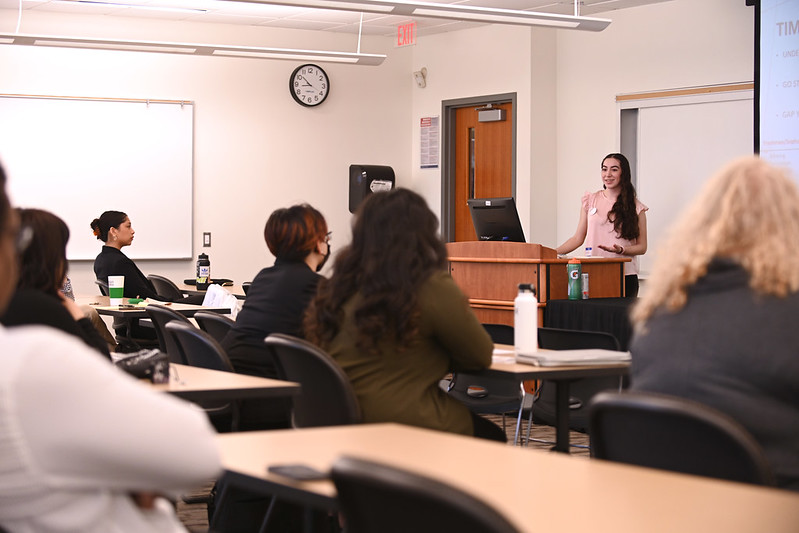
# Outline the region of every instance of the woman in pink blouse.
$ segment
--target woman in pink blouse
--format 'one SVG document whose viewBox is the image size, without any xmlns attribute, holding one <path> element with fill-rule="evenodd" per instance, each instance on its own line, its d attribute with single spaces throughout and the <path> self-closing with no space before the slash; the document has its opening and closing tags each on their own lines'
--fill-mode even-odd
<svg viewBox="0 0 799 533">
<path fill-rule="evenodd" d="M 611 153 L 602 160 L 601 173 L 603 189 L 593 193 L 586 193 L 582 198 L 579 222 L 574 234 L 556 249 L 558 254 L 568 254 L 584 243 L 586 247 L 592 247 L 594 256 L 607 257 L 632 256 L 632 261 L 625 263 L 625 296 L 636 297 L 639 289 L 637 256 L 646 253 L 647 246 L 646 206 L 637 199 L 635 189 L 632 183 L 630 164 L 626 157 L 619 153 Z"/>
</svg>

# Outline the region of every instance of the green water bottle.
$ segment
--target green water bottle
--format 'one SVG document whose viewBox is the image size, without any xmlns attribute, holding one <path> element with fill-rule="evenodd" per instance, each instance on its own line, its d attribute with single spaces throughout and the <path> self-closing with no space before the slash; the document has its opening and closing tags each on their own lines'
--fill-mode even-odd
<svg viewBox="0 0 799 533">
<path fill-rule="evenodd" d="M 568 288 L 568 300 L 577 300 L 582 298 L 581 262 L 577 259 L 569 259 L 567 266 Z"/>
</svg>

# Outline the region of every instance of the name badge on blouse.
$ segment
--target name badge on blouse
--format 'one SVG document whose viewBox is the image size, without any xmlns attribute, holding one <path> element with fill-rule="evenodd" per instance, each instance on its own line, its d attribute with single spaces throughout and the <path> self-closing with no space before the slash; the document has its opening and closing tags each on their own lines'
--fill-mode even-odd
<svg viewBox="0 0 799 533">
<path fill-rule="evenodd" d="M 596 207 L 592 207 L 587 214 L 592 215 L 596 214 L 597 210 Z"/>
</svg>

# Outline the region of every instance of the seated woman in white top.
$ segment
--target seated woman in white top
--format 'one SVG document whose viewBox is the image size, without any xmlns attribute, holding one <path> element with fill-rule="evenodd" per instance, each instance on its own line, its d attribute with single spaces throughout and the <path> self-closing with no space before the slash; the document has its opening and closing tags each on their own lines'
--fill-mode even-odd
<svg viewBox="0 0 799 533">
<path fill-rule="evenodd" d="M 177 496 L 178 492 L 197 486 L 219 474 L 220 463 L 213 430 L 203 412 L 182 400 L 154 391 L 110 365 L 104 357 L 77 338 L 44 326 L 19 326 L 12 330 L 0 326 L 0 474 L 0 527 L 11 533 L 56 532 L 95 533 L 167 533 L 186 532 L 165 496 Z M 5 193 L 5 175 L 0 167 L 0 313 L 6 308 L 17 281 L 17 251 L 25 245 L 18 237 L 18 222 Z"/>
</svg>

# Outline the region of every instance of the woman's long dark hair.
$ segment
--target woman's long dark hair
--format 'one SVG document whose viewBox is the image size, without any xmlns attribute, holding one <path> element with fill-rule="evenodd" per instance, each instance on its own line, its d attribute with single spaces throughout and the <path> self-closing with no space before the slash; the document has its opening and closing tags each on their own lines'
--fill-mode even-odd
<svg viewBox="0 0 799 533">
<path fill-rule="evenodd" d="M 612 208 L 608 214 L 608 221 L 613 223 L 614 229 L 619 237 L 625 239 L 632 241 L 638 238 L 639 234 L 638 215 L 636 205 L 636 192 L 632 183 L 631 168 L 629 162 L 625 156 L 619 153 L 611 153 L 604 157 L 602 161 L 603 166 L 607 159 L 611 158 L 619 161 L 621 170 L 620 193 Z"/>
<path fill-rule="evenodd" d="M 417 296 L 420 285 L 435 272 L 447 268 L 447 251 L 438 233 L 438 221 L 421 196 L 407 189 L 396 189 L 371 195 L 360 205 L 353 227 L 352 242 L 337 254 L 331 278 L 321 282 L 316 297 L 308 309 L 305 326 L 307 339 L 326 349 L 338 332 L 344 317 L 342 306 L 356 294 L 360 297 L 354 312 L 358 348 L 375 352 L 381 338 L 405 347 L 418 326 Z"/>
<path fill-rule="evenodd" d="M 20 257 L 20 270 L 18 284 L 18 288 L 28 288 L 42 291 L 53 296 L 57 296 L 64 283 L 68 266 L 66 254 L 66 247 L 70 233 L 66 224 L 62 219 L 50 212 L 38 209 L 17 209 L 22 227 L 30 227 L 33 231 L 31 241 Z"/>
</svg>

